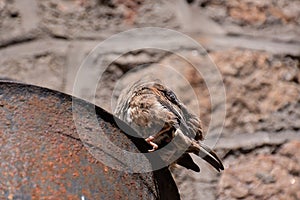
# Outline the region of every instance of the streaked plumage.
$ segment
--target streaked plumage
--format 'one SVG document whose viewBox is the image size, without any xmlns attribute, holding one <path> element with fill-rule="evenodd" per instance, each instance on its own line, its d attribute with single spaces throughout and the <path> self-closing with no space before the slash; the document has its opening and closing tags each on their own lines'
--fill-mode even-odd
<svg viewBox="0 0 300 200">
<path fill-rule="evenodd" d="M 153 148 L 148 151 L 151 152 L 164 147 L 172 141 L 174 150 L 183 150 L 183 153 L 181 157 L 177 159 L 176 163 L 194 171 L 200 171 L 199 167 L 195 164 L 189 154 L 192 153 L 202 158 L 212 165 L 215 169 L 219 171 L 224 169 L 222 163 L 215 153 L 207 146 L 200 144 L 200 141 L 204 140 L 205 135 L 202 128 L 201 123 L 198 117 L 187 110 L 186 106 L 182 104 L 176 96 L 173 91 L 162 85 L 159 81 L 151 82 L 143 82 L 139 81 L 123 92 L 120 96 L 115 110 L 115 114 L 135 129 Z"/>
</svg>

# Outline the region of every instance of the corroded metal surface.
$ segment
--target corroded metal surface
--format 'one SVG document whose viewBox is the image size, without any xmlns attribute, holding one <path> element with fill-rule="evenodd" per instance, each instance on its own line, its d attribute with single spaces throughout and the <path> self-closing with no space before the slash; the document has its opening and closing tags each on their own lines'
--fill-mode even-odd
<svg viewBox="0 0 300 200">
<path fill-rule="evenodd" d="M 179 199 L 177 188 L 168 169 L 166 168 L 152 172 L 138 174 L 115 170 L 95 159 L 89 152 L 79 137 L 73 120 L 72 105 L 72 97 L 55 91 L 39 87 L 10 82 L 0 82 L 0 178 L 0 199 L 118 199 Z M 93 107 L 96 111 L 100 127 L 108 134 L 111 141 L 115 144 L 134 152 L 146 152 L 148 148 L 144 141 L 125 134 L 118 128 L 111 114 L 82 100 L 78 100 L 78 108 L 83 110 L 82 116 L 78 117 L 90 132 L 97 134 L 97 128 L 92 128 L 93 124 L 89 122 L 89 108 Z M 98 151 L 100 156 L 110 158 L 110 155 L 100 149 Z M 116 164 L 124 165 L 121 161 L 115 160 Z"/>
</svg>

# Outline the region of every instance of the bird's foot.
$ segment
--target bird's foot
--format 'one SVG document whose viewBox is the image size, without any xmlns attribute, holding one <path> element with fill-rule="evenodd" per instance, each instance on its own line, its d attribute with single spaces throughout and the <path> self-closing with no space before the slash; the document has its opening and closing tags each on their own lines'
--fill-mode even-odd
<svg viewBox="0 0 300 200">
<path fill-rule="evenodd" d="M 152 152 L 153 152 L 158 149 L 158 145 L 152 141 L 156 138 L 152 137 L 154 136 L 150 136 L 144 140 L 153 147 L 151 148 L 153 149 L 147 151 Z"/>
</svg>

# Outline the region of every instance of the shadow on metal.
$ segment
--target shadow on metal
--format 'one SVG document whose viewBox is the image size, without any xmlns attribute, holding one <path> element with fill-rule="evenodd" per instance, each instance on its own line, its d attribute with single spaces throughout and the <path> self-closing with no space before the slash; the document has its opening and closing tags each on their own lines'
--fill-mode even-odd
<svg viewBox="0 0 300 200">
<path fill-rule="evenodd" d="M 143 173 L 129 173 L 112 169 L 95 159 L 85 147 L 78 135 L 72 116 L 72 97 L 59 92 L 35 86 L 11 82 L 0 82 L 0 142 L 1 146 L 0 153 L 0 199 L 100 199 L 179 199 L 178 190 L 168 168 L 164 168 L 153 172 Z M 125 147 L 135 152 L 146 152 L 149 147 L 143 139 L 138 138 L 127 135 L 115 125 L 122 123 L 122 127 L 130 128 L 120 121 L 116 123 L 112 115 L 99 107 L 95 107 L 99 124 L 112 142 L 121 147 Z M 77 98 L 80 107 L 84 108 L 93 105 Z M 87 122 L 87 128 L 96 135 L 97 129 L 90 128 Z M 89 118 L 89 113 L 83 113 L 85 120 Z M 110 155 L 102 151 L 101 156 L 110 157 Z"/>
</svg>

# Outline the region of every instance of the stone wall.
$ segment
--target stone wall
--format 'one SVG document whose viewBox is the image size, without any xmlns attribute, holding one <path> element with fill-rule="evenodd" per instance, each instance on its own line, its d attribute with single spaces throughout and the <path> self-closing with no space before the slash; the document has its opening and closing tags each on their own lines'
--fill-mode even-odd
<svg viewBox="0 0 300 200">
<path fill-rule="evenodd" d="M 225 163 L 226 170 L 219 174 L 199 159 L 194 159 L 201 167 L 201 173 L 196 173 L 179 168 L 174 169 L 174 175 L 177 182 L 183 199 L 299 199 L 300 175 L 299 161 L 300 126 L 300 4 L 298 0 L 259 1 L 213 0 L 167 1 L 89 0 L 0 0 L 0 76 L 31 84 L 39 85 L 72 94 L 74 83 L 79 68 L 84 59 L 95 46 L 114 34 L 134 28 L 153 26 L 173 29 L 186 34 L 202 45 L 207 52 L 200 53 L 180 38 L 171 37 L 152 38 L 144 32 L 139 36 L 142 40 L 164 46 L 173 51 L 169 52 L 156 49 L 143 49 L 132 52 L 126 52 L 127 45 L 139 39 L 134 35 L 105 48 L 103 56 L 104 61 L 125 51 L 126 53 L 112 63 L 107 63 L 108 67 L 100 80 L 95 97 L 96 103 L 109 111 L 113 111 L 113 105 L 122 88 L 139 77 L 151 74 L 170 84 L 180 98 L 202 118 L 205 131 L 211 128 L 212 132 L 208 137 L 207 142 L 217 142 L 214 147 Z M 226 116 L 224 124 L 213 124 L 209 127 L 212 116 L 219 116 L 223 108 L 211 102 L 212 91 L 207 85 L 207 81 L 214 81 L 214 76 L 203 76 L 196 71 L 205 72 L 213 62 L 221 73 L 226 92 Z M 213 130 L 221 126 L 223 130 L 221 136 L 214 134 Z M 170 67 L 166 72 L 160 66 Z M 92 100 L 88 93 L 85 99 Z M 176 73 L 170 76 L 170 69 Z M 97 60 L 94 65 L 101 67 Z M 185 55 L 185 59 L 175 54 Z M 197 64 L 192 67 L 190 61 Z"/>
</svg>

